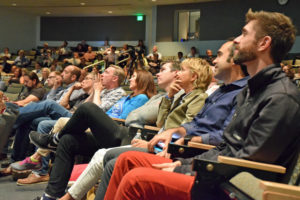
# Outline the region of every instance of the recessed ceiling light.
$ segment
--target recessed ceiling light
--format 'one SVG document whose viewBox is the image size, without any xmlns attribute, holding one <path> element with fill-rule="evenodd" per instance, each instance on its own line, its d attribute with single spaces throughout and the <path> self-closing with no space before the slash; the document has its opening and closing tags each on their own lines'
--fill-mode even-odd
<svg viewBox="0 0 300 200">
<path fill-rule="evenodd" d="M 152 2 L 156 2 L 156 0 L 152 0 Z"/>
<path fill-rule="evenodd" d="M 52 13 L 48 11 L 47 10 L 46 14 L 49 15 Z"/>
<path fill-rule="evenodd" d="M 79 4 L 81 5 L 82 6 L 86 5 L 87 4 L 83 2 Z"/>
<path fill-rule="evenodd" d="M 12 3 L 12 6 L 17 6 L 17 4 L 16 3 Z"/>
<path fill-rule="evenodd" d="M 113 11 L 109 11 L 107 12 L 111 14 L 112 12 Z"/>
</svg>

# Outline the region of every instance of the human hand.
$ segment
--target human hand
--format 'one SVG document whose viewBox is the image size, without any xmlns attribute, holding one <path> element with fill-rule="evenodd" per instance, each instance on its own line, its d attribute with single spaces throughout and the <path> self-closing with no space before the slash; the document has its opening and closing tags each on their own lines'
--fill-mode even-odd
<svg viewBox="0 0 300 200">
<path fill-rule="evenodd" d="M 76 83 L 72 86 L 74 90 L 78 90 L 82 88 L 81 83 Z"/>
<path fill-rule="evenodd" d="M 147 148 L 148 144 L 148 142 L 144 140 L 138 139 L 134 139 L 131 141 L 131 145 L 134 147 L 143 148 Z"/>
<path fill-rule="evenodd" d="M 164 149 L 167 149 L 168 145 L 171 141 L 173 132 L 172 129 L 168 129 L 170 130 L 167 130 L 161 133 L 156 135 L 149 141 L 148 145 L 148 149 L 150 152 L 154 152 L 154 147 L 157 143 L 161 141 L 162 142 L 164 142 L 165 146 L 164 145 Z"/>
<path fill-rule="evenodd" d="M 178 80 L 178 79 L 174 81 L 171 85 L 169 90 L 168 95 L 169 98 L 173 98 L 175 94 L 179 92 L 182 88 L 180 85 L 181 81 L 182 80 Z"/>
<path fill-rule="evenodd" d="M 153 164 L 152 165 L 154 168 L 159 169 L 165 171 L 173 172 L 174 170 L 177 166 L 181 166 L 181 162 L 179 161 L 174 161 L 176 162 L 169 163 Z"/>
</svg>

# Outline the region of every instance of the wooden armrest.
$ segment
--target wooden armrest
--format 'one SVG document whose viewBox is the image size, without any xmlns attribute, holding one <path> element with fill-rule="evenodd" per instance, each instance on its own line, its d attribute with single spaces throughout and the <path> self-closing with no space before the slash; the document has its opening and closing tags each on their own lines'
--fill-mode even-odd
<svg viewBox="0 0 300 200">
<path fill-rule="evenodd" d="M 195 142 L 190 142 L 192 141 L 188 142 L 188 146 L 191 147 L 197 148 L 205 150 L 209 150 L 213 148 L 215 148 L 215 146 L 201 143 Z"/>
<path fill-rule="evenodd" d="M 264 181 L 260 181 L 260 189 L 261 187 L 264 191 L 280 193 L 292 195 L 300 197 L 300 187 L 298 186 L 296 186 L 284 184 L 274 182 Z"/>
<path fill-rule="evenodd" d="M 235 158 L 222 156 L 218 156 L 218 161 L 221 163 L 233 165 L 243 167 L 255 169 L 267 171 L 284 174 L 285 172 L 286 174 L 286 168 L 278 165 L 269 164 L 252 161 Z"/>
<path fill-rule="evenodd" d="M 152 130 L 153 131 L 157 131 L 157 133 L 160 129 L 160 128 L 152 126 L 146 125 L 145 124 L 144 129 Z"/>
<path fill-rule="evenodd" d="M 125 123 L 125 120 L 123 119 L 115 118 L 111 118 L 115 121 Z"/>
</svg>

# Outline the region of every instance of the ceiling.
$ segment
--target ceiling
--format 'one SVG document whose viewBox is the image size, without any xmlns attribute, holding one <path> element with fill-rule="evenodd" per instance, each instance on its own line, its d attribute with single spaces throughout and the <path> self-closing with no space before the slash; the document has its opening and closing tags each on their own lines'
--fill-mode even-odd
<svg viewBox="0 0 300 200">
<path fill-rule="evenodd" d="M 101 16 L 114 15 L 112 16 L 121 15 L 130 15 L 143 14 L 147 15 L 151 10 L 152 6 L 159 5 L 177 4 L 188 3 L 195 3 L 213 1 L 217 0 L 154 0 L 0 0 L 0 8 L 8 9 L 17 12 L 21 12 L 38 16 Z"/>
</svg>

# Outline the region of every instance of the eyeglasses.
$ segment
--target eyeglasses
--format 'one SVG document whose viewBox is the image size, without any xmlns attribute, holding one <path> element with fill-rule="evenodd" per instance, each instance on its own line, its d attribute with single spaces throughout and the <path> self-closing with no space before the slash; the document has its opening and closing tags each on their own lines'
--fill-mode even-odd
<svg viewBox="0 0 300 200">
<path fill-rule="evenodd" d="M 57 78 L 54 76 L 49 76 L 48 79 Z"/>
</svg>

